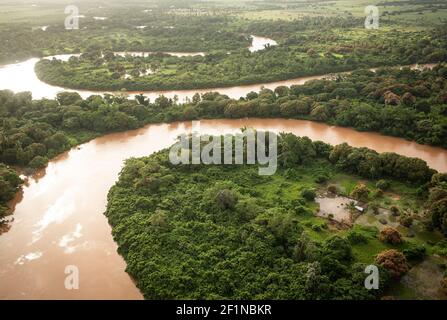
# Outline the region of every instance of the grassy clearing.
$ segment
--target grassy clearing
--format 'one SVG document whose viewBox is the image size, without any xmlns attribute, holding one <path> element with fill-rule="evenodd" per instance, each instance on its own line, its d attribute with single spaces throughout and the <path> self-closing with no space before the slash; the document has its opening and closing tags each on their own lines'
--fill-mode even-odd
<svg viewBox="0 0 447 320">
<path fill-rule="evenodd" d="M 383 1 L 355 0 L 341 0 L 325 1 L 321 1 L 309 2 L 305 1 L 297 2 L 284 1 L 277 4 L 276 8 L 266 9 L 251 9 L 237 14 L 244 19 L 255 20 L 263 19 L 268 20 L 283 20 L 288 21 L 305 17 L 329 17 L 340 16 L 360 18 L 366 17 L 365 8 L 370 5 L 374 5 L 378 6 L 382 27 L 405 27 L 406 31 L 412 28 L 416 30 L 425 28 L 430 25 L 441 24 L 446 17 L 447 9 L 443 4 L 432 4 L 428 2 L 417 4 L 408 4 L 406 0 L 394 1 L 392 5 Z"/>
</svg>

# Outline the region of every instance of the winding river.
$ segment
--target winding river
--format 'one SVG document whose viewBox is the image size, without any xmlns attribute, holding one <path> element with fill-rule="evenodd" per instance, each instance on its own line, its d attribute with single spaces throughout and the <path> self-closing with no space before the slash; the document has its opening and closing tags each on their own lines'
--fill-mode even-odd
<svg viewBox="0 0 447 320">
<path fill-rule="evenodd" d="M 47 168 L 28 178 L 23 190 L 13 201 L 14 214 L 7 217 L 0 230 L 0 299 L 142 299 L 141 294 L 125 271 L 125 261 L 116 253 L 117 246 L 111 237 L 111 230 L 104 215 L 108 191 L 115 182 L 126 158 L 145 156 L 171 145 L 179 134 L 191 131 L 192 122 L 176 122 L 178 123 L 149 125 L 140 129 L 107 135 L 88 142 L 61 155 L 51 161 Z M 426 160 L 430 166 L 440 171 L 447 171 L 447 150 L 426 146 L 396 138 L 383 136 L 373 133 L 358 132 L 352 129 L 335 127 L 308 121 L 276 119 L 242 119 L 238 120 L 211 120 L 201 121 L 201 132 L 208 134 L 218 134 L 235 133 L 245 126 L 277 132 L 288 132 L 333 144 L 345 142 L 356 147 L 363 146 L 382 152 L 389 151 Z M 52 97 L 59 89 L 44 84 L 32 77 L 35 58 L 25 62 L 0 68 L 0 88 L 9 88 L 16 91 L 31 90 L 35 98 L 42 89 L 41 97 Z M 79 290 L 67 290 L 64 285 L 66 276 L 65 268 L 70 265 L 78 266 L 80 279 Z M 262 85 L 223 89 L 233 97 L 240 96 Z M 302 78 L 298 80 L 290 80 L 280 84 L 302 83 L 310 78 Z M 14 76 L 7 81 L 12 72 Z"/>
<path fill-rule="evenodd" d="M 50 99 L 55 97 L 57 93 L 62 91 L 77 92 L 84 98 L 97 94 L 112 93 L 114 92 L 79 90 L 74 90 L 50 85 L 39 80 L 34 71 L 35 65 L 41 59 L 37 58 L 32 58 L 25 61 L 3 66 L 0 66 L 0 89 L 8 89 L 16 92 L 27 91 L 31 91 L 34 99 L 48 98 Z M 303 77 L 281 81 L 259 84 L 247 85 L 230 87 L 188 90 L 150 91 L 127 92 L 130 97 L 141 93 L 153 101 L 162 94 L 169 98 L 179 97 L 179 101 L 183 101 L 187 98 L 191 99 L 195 93 L 204 93 L 212 91 L 216 91 L 227 95 L 231 98 L 237 99 L 252 91 L 258 91 L 263 87 L 270 89 L 274 89 L 282 84 L 286 86 L 303 84 L 308 81 L 315 79 L 322 79 L 328 75 L 319 75 L 315 76 Z M 252 36 L 253 40 L 249 50 L 255 52 L 264 49 L 266 45 L 273 46 L 277 45 L 275 41 L 267 38 Z M 187 56 L 203 55 L 203 52 L 187 53 L 164 52 L 179 57 Z M 63 54 L 45 58 L 50 59 L 55 58 L 66 61 L 73 55 L 70 54 Z M 148 54 L 146 53 L 130 52 L 127 54 L 137 55 Z M 126 52 L 117 52 L 116 54 L 124 55 Z"/>
</svg>

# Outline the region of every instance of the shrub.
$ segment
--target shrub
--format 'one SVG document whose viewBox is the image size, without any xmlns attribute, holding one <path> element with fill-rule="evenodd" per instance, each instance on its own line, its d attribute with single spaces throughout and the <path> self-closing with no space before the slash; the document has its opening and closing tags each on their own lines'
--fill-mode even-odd
<svg viewBox="0 0 447 320">
<path fill-rule="evenodd" d="M 376 188 L 383 190 L 387 190 L 390 186 L 390 185 L 389 181 L 381 179 L 382 180 L 379 180 L 376 184 Z"/>
<path fill-rule="evenodd" d="M 421 245 L 413 245 L 406 249 L 404 249 L 403 253 L 408 260 L 422 260 L 425 258 L 426 254 L 426 250 L 425 246 Z"/>
<path fill-rule="evenodd" d="M 390 210 L 393 216 L 399 216 L 400 214 L 400 210 L 396 205 L 395 207 L 394 205 L 390 207 Z"/>
<path fill-rule="evenodd" d="M 168 224 L 167 220 L 167 216 L 166 212 L 161 210 L 158 210 L 150 216 L 149 221 L 152 226 L 163 229 L 166 228 L 167 228 Z"/>
<path fill-rule="evenodd" d="M 138 197 L 135 203 L 136 208 L 143 210 L 149 210 L 152 206 L 153 205 L 149 198 L 145 197 Z"/>
<path fill-rule="evenodd" d="M 217 204 L 219 208 L 224 210 L 229 209 L 234 209 L 235 206 L 237 202 L 237 197 L 231 190 L 225 189 L 218 192 L 215 199 Z"/>
<path fill-rule="evenodd" d="M 314 180 L 318 183 L 323 183 L 328 181 L 329 179 L 329 177 L 325 175 L 320 175 Z"/>
<path fill-rule="evenodd" d="M 402 243 L 402 237 L 400 233 L 396 229 L 389 227 L 385 227 L 380 233 L 379 239 L 384 242 L 389 243 L 393 245 L 397 245 Z"/>
<path fill-rule="evenodd" d="M 332 185 L 332 184 L 327 187 L 328 192 L 332 194 L 336 194 L 338 193 L 338 189 L 336 185 Z"/>
<path fill-rule="evenodd" d="M 382 198 L 384 194 L 384 191 L 381 189 L 377 189 L 374 194 L 374 198 Z"/>
<path fill-rule="evenodd" d="M 7 210 L 8 209 L 4 206 L 0 205 L 0 217 L 1 217 L 6 214 Z"/>
<path fill-rule="evenodd" d="M 376 260 L 375 260 L 377 264 L 383 267 L 390 272 L 391 275 L 395 278 L 399 278 L 403 276 L 409 270 L 408 266 L 407 261 L 403 253 L 393 249 L 389 249 L 391 250 L 386 250 L 377 255 Z"/>
<path fill-rule="evenodd" d="M 447 276 L 446 278 L 445 276 L 441 282 L 441 287 L 444 293 L 447 294 Z"/>
<path fill-rule="evenodd" d="M 406 92 L 402 97 L 402 103 L 406 106 L 412 106 L 416 103 L 416 99 L 410 92 Z"/>
<path fill-rule="evenodd" d="M 294 212 L 299 215 L 311 215 L 312 213 L 312 212 L 308 207 L 304 206 L 301 204 L 294 206 Z"/>
<path fill-rule="evenodd" d="M 446 197 L 430 205 L 429 212 L 431 216 L 432 223 L 434 227 L 439 229 L 440 230 L 447 236 L 447 197 Z"/>
<path fill-rule="evenodd" d="M 15 170 L 4 165 L 0 163 L 0 205 L 2 205 L 2 202 L 6 202 L 12 199 L 18 190 L 23 181 L 20 178 Z"/>
<path fill-rule="evenodd" d="M 400 96 L 399 96 L 395 94 L 391 91 L 388 91 L 384 93 L 383 97 L 386 105 L 398 105 L 400 102 L 401 101 Z"/>
<path fill-rule="evenodd" d="M 351 245 L 350 244 L 347 240 L 342 238 L 338 236 L 332 236 L 331 238 L 327 239 L 324 245 L 324 249 L 325 253 L 329 255 L 335 259 L 339 261 L 349 261 L 353 258 Z"/>
<path fill-rule="evenodd" d="M 405 215 L 406 216 L 402 216 L 399 220 L 400 224 L 403 226 L 408 228 L 412 226 L 414 220 L 413 219 L 411 216 Z"/>
<path fill-rule="evenodd" d="M 30 161 L 29 166 L 30 167 L 34 169 L 42 168 L 46 166 L 48 162 L 48 160 L 46 157 L 40 156 L 36 156 Z"/>
<path fill-rule="evenodd" d="M 293 250 L 293 254 L 292 255 L 294 260 L 299 262 L 304 261 L 310 257 L 312 256 L 312 251 L 314 251 L 315 247 L 315 246 L 308 236 L 304 231 L 299 238 L 298 238 Z"/>
<path fill-rule="evenodd" d="M 369 191 L 366 185 L 362 184 L 358 184 L 351 193 L 351 196 L 356 199 L 360 201 L 367 201 L 369 196 Z"/>
<path fill-rule="evenodd" d="M 308 201 L 314 201 L 316 196 L 315 190 L 311 189 L 305 189 L 301 191 L 301 196 Z"/>
<path fill-rule="evenodd" d="M 371 210 L 373 214 L 378 215 L 379 213 L 379 206 L 376 204 L 371 204 L 369 207 Z"/>
<path fill-rule="evenodd" d="M 351 230 L 347 235 L 347 240 L 352 244 L 366 244 L 368 241 L 368 239 L 362 234 L 356 231 Z"/>
<path fill-rule="evenodd" d="M 447 255 L 447 239 L 437 242 L 433 248 L 433 252 L 439 255 Z"/>
<path fill-rule="evenodd" d="M 327 229 L 327 224 L 324 222 L 320 222 L 322 223 L 316 223 L 311 226 L 312 230 L 315 231 L 319 232 L 320 231 L 324 229 Z"/>
</svg>

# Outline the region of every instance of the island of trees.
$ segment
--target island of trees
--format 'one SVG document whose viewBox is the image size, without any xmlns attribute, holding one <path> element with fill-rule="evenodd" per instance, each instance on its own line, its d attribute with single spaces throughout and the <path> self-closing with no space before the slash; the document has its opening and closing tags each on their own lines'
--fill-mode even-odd
<svg viewBox="0 0 447 320">
<path fill-rule="evenodd" d="M 274 176 L 258 176 L 257 166 L 207 165 L 172 165 L 165 150 L 146 158 L 128 159 L 115 186 L 110 190 L 106 214 L 113 229 L 113 235 L 127 264 L 127 271 L 136 281 L 146 299 L 375 299 L 383 297 L 414 264 L 435 253 L 446 254 L 447 244 L 440 233 L 447 234 L 446 222 L 447 175 L 434 172 L 422 161 L 391 154 L 380 154 L 364 148 L 356 149 L 345 144 L 334 147 L 290 134 L 281 134 L 278 138 L 280 168 Z M 378 227 L 362 222 L 347 227 L 330 218 L 326 219 L 317 217 L 316 195 L 329 192 L 334 195 L 346 195 L 367 204 L 368 214 L 374 219 L 379 210 L 387 210 L 398 217 L 400 231 L 390 226 Z M 380 290 L 367 290 L 364 285 L 365 267 L 373 262 L 380 267 Z M 399 194 L 402 201 L 392 202 L 388 196 L 390 192 Z M 376 164 L 373 170 L 368 164 L 371 158 Z M 408 163 L 408 170 L 399 167 L 404 163 Z M 428 241 L 426 229 L 431 234 Z M 431 218 L 424 215 L 425 210 Z"/>
</svg>

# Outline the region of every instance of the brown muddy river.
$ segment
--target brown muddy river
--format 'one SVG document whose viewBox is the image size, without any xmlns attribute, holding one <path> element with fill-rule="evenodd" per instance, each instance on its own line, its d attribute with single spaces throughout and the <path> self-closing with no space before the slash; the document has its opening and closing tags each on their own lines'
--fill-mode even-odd
<svg viewBox="0 0 447 320">
<path fill-rule="evenodd" d="M 60 156 L 51 162 L 46 170 L 29 179 L 17 201 L 14 214 L 8 218 L 10 229 L 0 236 L 0 299 L 140 299 L 141 295 L 125 271 L 125 263 L 116 251 L 117 247 L 112 238 L 110 228 L 104 215 L 107 193 L 116 180 L 124 160 L 130 157 L 145 156 L 171 145 L 179 134 L 191 131 L 192 122 L 151 125 L 141 129 L 108 135 L 91 141 Z M 324 124 L 297 120 L 267 119 L 242 119 L 238 120 L 211 120 L 201 121 L 201 132 L 211 134 L 235 133 L 245 126 L 265 130 L 289 132 L 334 144 L 346 142 L 354 146 L 365 146 L 381 152 L 391 151 L 408 156 L 417 156 L 427 161 L 432 168 L 447 172 L 447 150 L 421 145 L 396 138 L 386 137 L 372 133 L 362 133 L 346 128 L 332 127 Z M 66 290 L 64 285 L 65 275 L 64 271 L 67 264 L 79 267 L 80 277 L 79 290 Z"/>
</svg>

